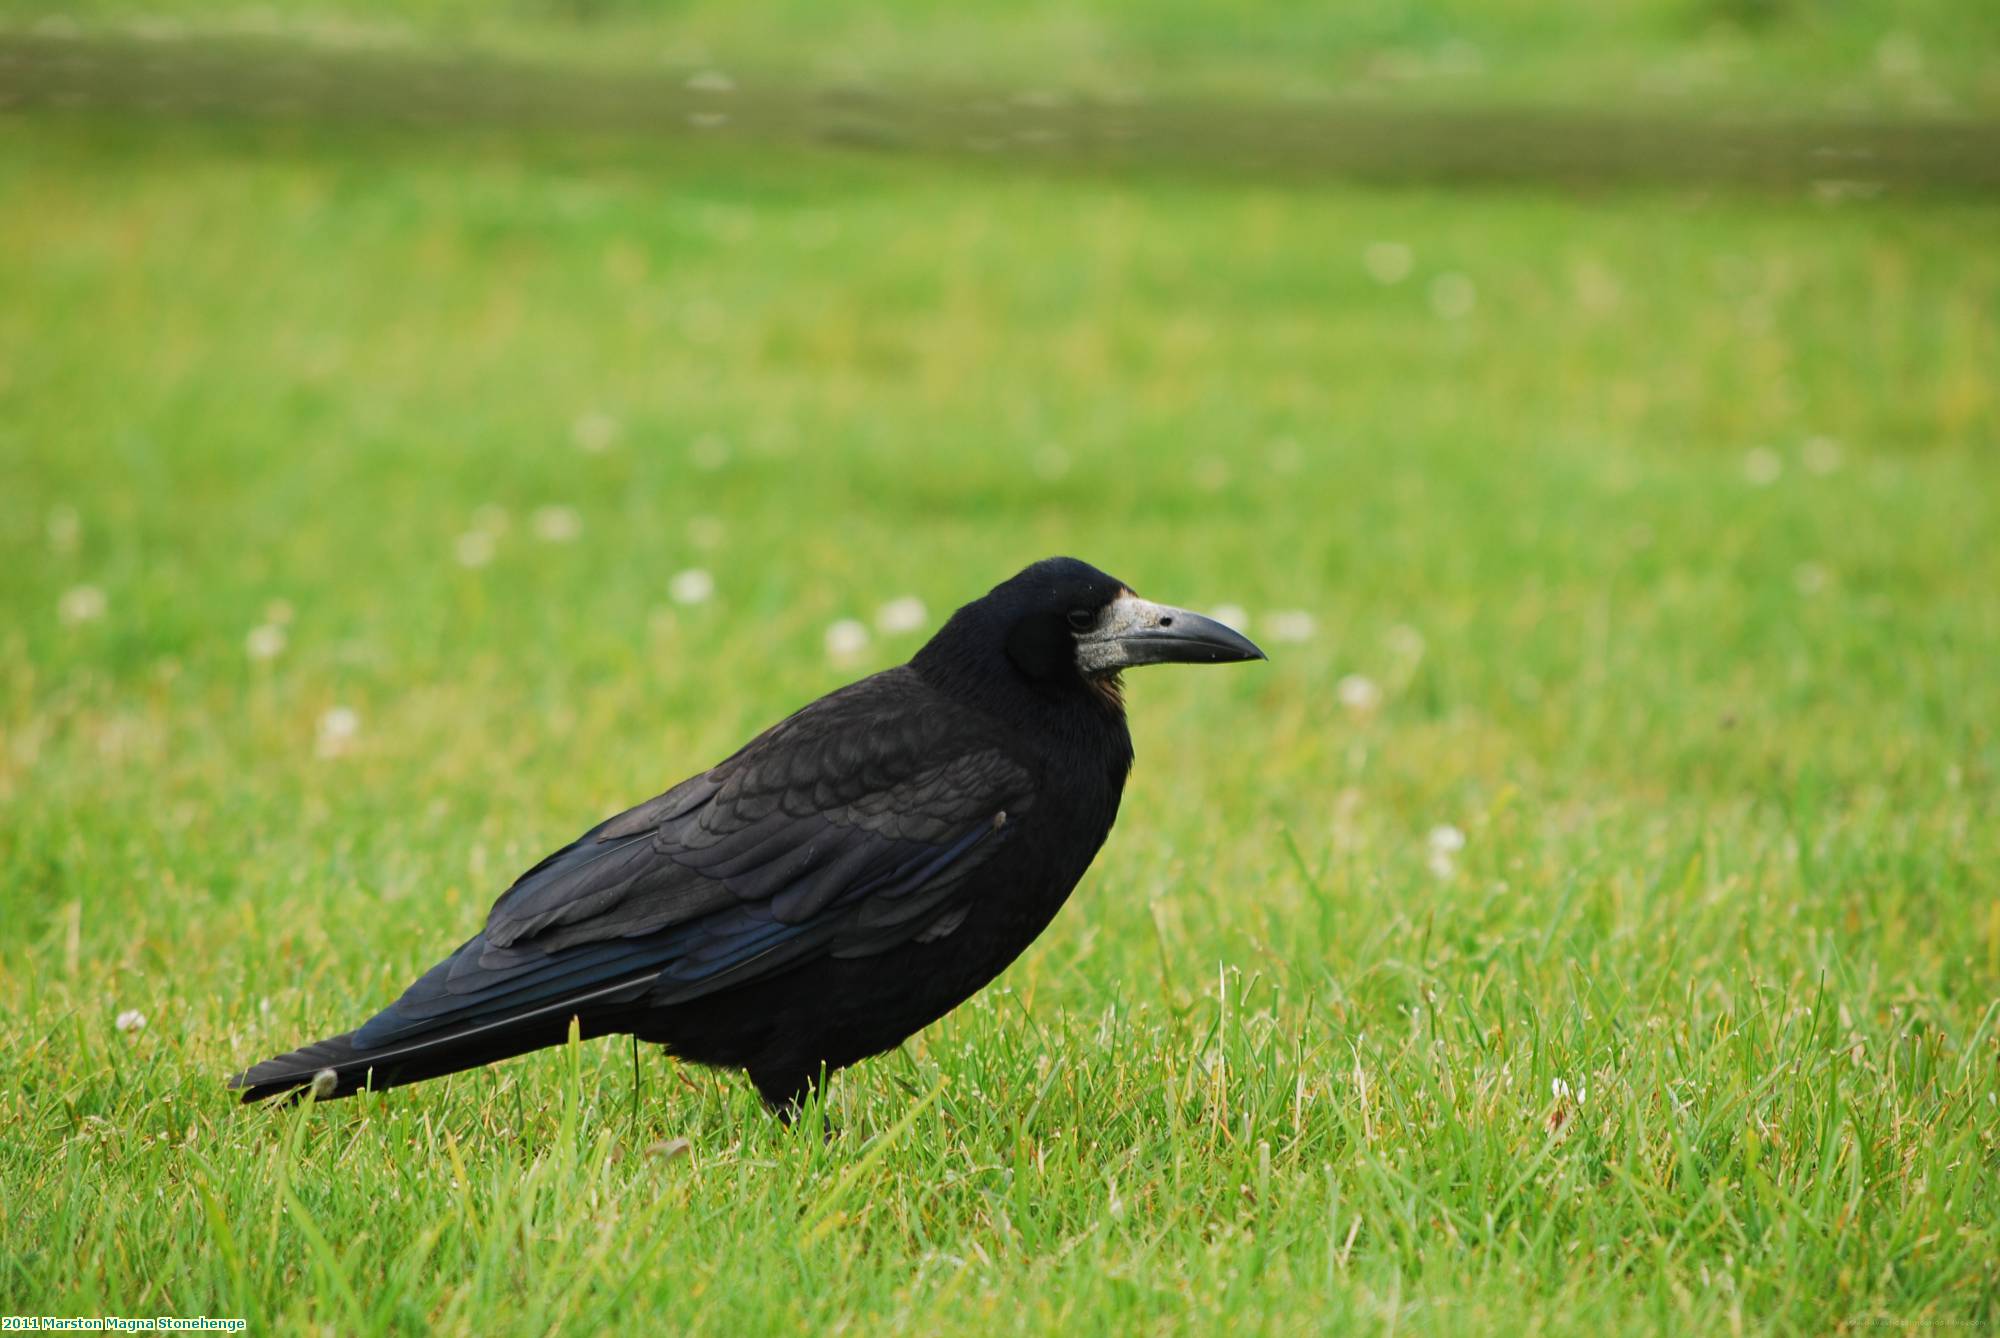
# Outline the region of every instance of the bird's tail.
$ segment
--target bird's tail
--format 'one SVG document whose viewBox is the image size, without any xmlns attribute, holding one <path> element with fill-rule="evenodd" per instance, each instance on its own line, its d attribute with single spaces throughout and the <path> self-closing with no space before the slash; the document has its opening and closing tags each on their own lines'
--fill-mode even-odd
<svg viewBox="0 0 2000 1338">
<path fill-rule="evenodd" d="M 358 1029 L 263 1062 L 230 1079 L 248 1103 L 287 1093 L 325 1100 L 422 1081 L 564 1043 L 575 1019 L 584 1039 L 634 1028 L 636 1003 L 661 973 L 657 959 L 634 960 L 636 939 L 588 945 L 558 953 L 493 951 L 483 935 L 476 935 L 414 983 L 395 1002 Z"/>
<path fill-rule="evenodd" d="M 355 1047 L 353 1032 L 322 1040 L 263 1062 L 230 1078 L 229 1087 L 240 1090 L 245 1103 L 280 1096 L 326 1100 L 348 1097 L 364 1090 L 381 1090 L 443 1076 L 563 1043 L 568 1037 L 572 1014 L 546 1014 L 509 1026 L 452 1031 L 411 1044 L 363 1049 Z M 579 1019 L 583 1038 L 619 1029 L 617 1019 L 586 1016 Z"/>
</svg>

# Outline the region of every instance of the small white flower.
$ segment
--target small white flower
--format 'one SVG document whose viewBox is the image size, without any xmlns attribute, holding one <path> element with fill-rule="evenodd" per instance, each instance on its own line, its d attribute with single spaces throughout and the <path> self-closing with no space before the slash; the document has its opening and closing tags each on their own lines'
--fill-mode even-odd
<svg viewBox="0 0 2000 1338">
<path fill-rule="evenodd" d="M 828 627 L 825 634 L 825 644 L 828 655 L 835 660 L 846 660 L 857 656 L 866 649 L 870 638 L 868 628 L 859 619 L 839 619 Z"/>
<path fill-rule="evenodd" d="M 708 93 L 728 93 L 734 91 L 736 86 L 734 80 L 722 71 L 710 69 L 697 72 L 687 80 L 686 87 L 692 91 Z"/>
<path fill-rule="evenodd" d="M 1302 610 L 1276 610 L 1265 615 L 1262 623 L 1271 641 L 1285 643 L 1298 643 L 1308 641 L 1316 634 L 1317 626 L 1315 617 L 1309 612 Z"/>
<path fill-rule="evenodd" d="M 129 1009 L 117 1013 L 115 1020 L 115 1026 L 118 1031 L 129 1033 L 144 1029 L 147 1025 L 147 1019 L 143 1012 L 135 1009 Z"/>
<path fill-rule="evenodd" d="M 730 316 L 728 309 L 718 302 L 701 298 L 696 298 L 682 305 L 679 311 L 679 326 L 682 336 L 693 343 L 711 344 L 723 334 Z"/>
<path fill-rule="evenodd" d="M 246 637 L 245 644 L 246 655 L 254 661 L 269 661 L 281 654 L 286 646 L 286 634 L 284 628 L 269 622 L 252 628 Z"/>
<path fill-rule="evenodd" d="M 1450 824 L 1440 824 L 1432 828 L 1426 838 L 1427 847 L 1435 853 L 1454 854 L 1464 849 L 1467 843 L 1466 835 L 1460 828 Z"/>
<path fill-rule="evenodd" d="M 1459 272 L 1446 272 L 1435 277 L 1429 287 L 1429 299 L 1433 310 L 1441 318 L 1454 321 L 1464 318 L 1472 312 L 1477 303 L 1477 289 L 1471 277 Z"/>
<path fill-rule="evenodd" d="M 552 543 L 564 543 L 574 541 L 581 533 L 582 523 L 579 513 L 573 507 L 558 505 L 539 507 L 533 514 L 531 522 L 533 532 L 540 541 Z"/>
<path fill-rule="evenodd" d="M 922 601 L 914 596 L 904 596 L 892 600 L 882 605 L 876 615 L 876 626 L 884 635 L 892 635 L 915 631 L 924 626 L 927 618 L 927 611 Z"/>
<path fill-rule="evenodd" d="M 1805 468 L 1810 473 L 1821 476 L 1828 475 L 1838 470 L 1842 462 L 1843 453 L 1840 443 L 1832 438 L 1824 436 L 1815 436 L 1808 439 L 1803 445 L 1801 454 Z"/>
<path fill-rule="evenodd" d="M 1879 40 L 1876 50 L 1877 69 L 1887 77 L 1901 79 L 1911 78 L 1921 73 L 1924 65 L 1924 52 L 1919 40 L 1907 32 L 1892 31 Z"/>
<path fill-rule="evenodd" d="M 705 472 L 714 472 L 720 470 L 728 463 L 732 453 L 729 441 L 718 433 L 705 433 L 694 440 L 689 449 L 689 458 L 694 467 Z"/>
<path fill-rule="evenodd" d="M 1579 1106 L 1585 1104 L 1587 1099 L 1587 1089 L 1580 1087 L 1573 1088 L 1564 1078 L 1556 1077 L 1551 1080 L 1551 1093 L 1553 1098 L 1559 1102 L 1573 1102 Z"/>
<path fill-rule="evenodd" d="M 712 549 L 720 546 L 725 534 L 724 522 L 708 514 L 691 517 L 687 523 L 687 534 L 689 542 L 697 548 Z"/>
<path fill-rule="evenodd" d="M 1383 694 L 1378 684 L 1368 677 L 1357 674 L 1350 674 L 1339 680 L 1336 691 L 1340 703 L 1352 712 L 1361 713 L 1371 712 L 1380 706 Z"/>
<path fill-rule="evenodd" d="M 573 421 L 571 431 L 572 441 L 578 450 L 591 454 L 603 453 L 615 443 L 621 431 L 621 424 L 616 418 L 602 411 L 594 410 L 581 414 Z"/>
<path fill-rule="evenodd" d="M 338 1085 L 338 1073 L 331 1067 L 319 1070 L 315 1073 L 310 1085 L 311 1096 L 316 1100 L 325 1099 L 332 1096 Z"/>
<path fill-rule="evenodd" d="M 58 505 L 49 512 L 46 522 L 46 535 L 51 550 L 60 553 L 74 552 L 80 541 L 80 515 L 72 505 Z"/>
<path fill-rule="evenodd" d="M 107 605 L 106 595 L 99 587 L 92 585 L 82 585 L 71 588 L 62 595 L 58 604 L 59 619 L 66 624 L 77 625 L 98 620 L 104 615 Z"/>
<path fill-rule="evenodd" d="M 1391 241 L 1380 241 L 1369 244 L 1363 251 L 1363 266 L 1372 279 L 1383 285 L 1393 285 L 1401 282 L 1411 274 L 1414 266 L 1414 252 L 1407 244 Z"/>
<path fill-rule="evenodd" d="M 495 553 L 496 546 L 494 536 L 491 532 L 483 529 L 475 529 L 460 534 L 454 544 L 454 555 L 459 564 L 470 569 L 480 568 L 490 563 Z"/>
<path fill-rule="evenodd" d="M 1228 462 L 1220 456 L 1207 456 L 1196 462 L 1191 476 L 1195 485 L 1204 491 L 1215 492 L 1222 490 L 1228 483 L 1230 472 Z"/>
<path fill-rule="evenodd" d="M 346 751 L 358 736 L 361 722 L 357 711 L 345 706 L 335 706 L 323 713 L 317 724 L 317 752 L 324 757 L 332 757 Z"/>
<path fill-rule="evenodd" d="M 713 596 L 715 588 L 713 578 L 707 570 L 699 568 L 690 568 L 674 575 L 669 584 L 669 592 L 674 602 L 685 605 L 703 604 Z"/>
<path fill-rule="evenodd" d="M 1456 871 L 1456 863 L 1450 853 L 1434 850 L 1427 856 L 1426 865 L 1430 872 L 1440 878 L 1450 878 Z"/>
<path fill-rule="evenodd" d="M 1754 486 L 1763 487 L 1775 483 L 1782 474 L 1783 466 L 1782 459 L 1776 451 L 1766 447 L 1757 447 L 1746 453 L 1743 462 L 1743 469 L 1746 480 Z"/>
<path fill-rule="evenodd" d="M 1249 613 L 1245 608 L 1236 604 L 1226 603 L 1212 607 L 1209 614 L 1214 620 L 1240 632 L 1247 632 L 1249 624 Z"/>
</svg>

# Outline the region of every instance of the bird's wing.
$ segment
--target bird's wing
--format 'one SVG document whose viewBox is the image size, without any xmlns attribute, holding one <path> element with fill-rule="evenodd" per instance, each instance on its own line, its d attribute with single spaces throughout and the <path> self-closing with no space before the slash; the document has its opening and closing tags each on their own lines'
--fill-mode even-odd
<svg viewBox="0 0 2000 1338">
<path fill-rule="evenodd" d="M 1032 776 L 984 720 L 936 695 L 906 671 L 891 671 L 841 690 L 772 728 L 724 763 L 595 828 L 523 875 L 495 904 L 485 928 L 355 1035 L 364 1048 L 589 1000 L 677 1002 L 765 976 L 812 954 L 862 956 L 950 928 L 951 894 L 1008 834 L 1007 823 L 1032 803 Z"/>
</svg>

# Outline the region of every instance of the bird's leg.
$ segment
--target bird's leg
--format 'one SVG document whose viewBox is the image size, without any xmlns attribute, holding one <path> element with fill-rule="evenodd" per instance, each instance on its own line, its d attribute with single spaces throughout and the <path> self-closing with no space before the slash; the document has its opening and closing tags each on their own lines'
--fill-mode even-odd
<svg viewBox="0 0 2000 1338">
<path fill-rule="evenodd" d="M 806 1112 L 808 1100 L 816 1090 L 822 1094 L 821 1119 L 826 1138 L 830 1141 L 835 1131 L 824 1110 L 824 1070 L 818 1076 L 754 1071 L 750 1075 L 762 1099 L 783 1125 L 793 1127 Z"/>
</svg>

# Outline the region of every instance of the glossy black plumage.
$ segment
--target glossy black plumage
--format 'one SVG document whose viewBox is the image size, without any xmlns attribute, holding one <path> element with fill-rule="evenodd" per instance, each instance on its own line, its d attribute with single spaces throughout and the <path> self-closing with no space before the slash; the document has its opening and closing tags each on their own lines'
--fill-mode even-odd
<svg viewBox="0 0 2000 1338">
<path fill-rule="evenodd" d="M 1078 669 L 1084 614 L 1109 622 L 1112 601 L 1150 610 L 1113 579 L 1073 559 L 1042 562 L 959 611 L 911 662 L 835 691 L 773 727 L 717 766 L 594 828 L 523 875 L 494 905 L 484 928 L 358 1030 L 262 1063 L 231 1080 L 249 1101 L 306 1087 L 322 1098 L 421 1080 L 564 1041 L 574 1017 L 585 1036 L 628 1031 L 693 1062 L 745 1068 L 768 1103 L 790 1110 L 824 1072 L 890 1048 L 982 987 L 1032 942 L 1070 893 L 1110 830 L 1133 754 L 1114 674 Z M 1207 658 L 1251 658 L 1256 648 L 1194 615 L 1168 609 L 1151 622 L 1214 627 Z M 1097 645 L 1116 643 L 1108 631 L 1088 632 Z"/>
</svg>

